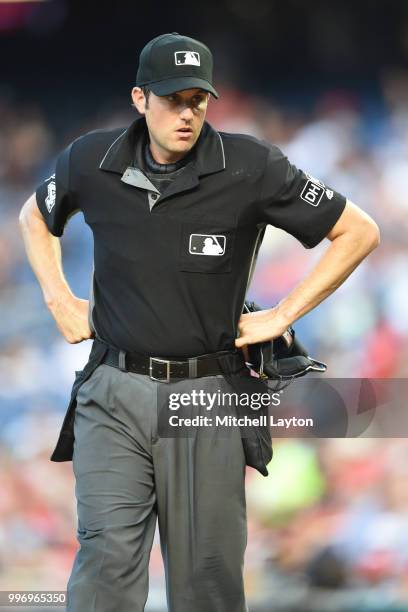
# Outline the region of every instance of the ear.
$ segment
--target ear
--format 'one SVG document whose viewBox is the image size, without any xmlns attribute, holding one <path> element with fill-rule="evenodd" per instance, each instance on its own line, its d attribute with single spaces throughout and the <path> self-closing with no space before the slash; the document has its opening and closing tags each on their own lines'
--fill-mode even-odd
<svg viewBox="0 0 408 612">
<path fill-rule="evenodd" d="M 144 94 L 141 88 L 139 87 L 134 87 L 131 92 L 131 96 L 133 101 L 133 103 L 139 113 L 139 114 L 144 115 L 145 113 L 146 99 Z"/>
</svg>

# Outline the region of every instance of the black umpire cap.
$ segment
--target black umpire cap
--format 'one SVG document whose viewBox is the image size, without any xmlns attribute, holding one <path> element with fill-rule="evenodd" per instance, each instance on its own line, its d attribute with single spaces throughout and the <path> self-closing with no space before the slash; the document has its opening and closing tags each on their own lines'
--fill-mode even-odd
<svg viewBox="0 0 408 612">
<path fill-rule="evenodd" d="M 168 95 L 177 91 L 193 88 L 199 88 L 209 92 L 215 97 L 219 97 L 212 84 L 213 60 L 211 52 L 208 47 L 199 41 L 174 32 L 161 35 L 153 39 L 145 45 L 141 52 L 136 80 L 136 87 L 148 86 L 157 96 Z"/>
</svg>

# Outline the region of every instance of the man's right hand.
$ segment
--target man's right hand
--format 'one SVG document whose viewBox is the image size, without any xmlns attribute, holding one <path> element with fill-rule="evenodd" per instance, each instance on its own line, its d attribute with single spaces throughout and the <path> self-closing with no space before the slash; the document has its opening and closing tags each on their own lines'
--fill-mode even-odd
<svg viewBox="0 0 408 612">
<path fill-rule="evenodd" d="M 56 322 L 58 328 L 64 337 L 66 341 L 73 344 L 95 337 L 89 326 L 88 317 L 89 301 L 73 296 L 67 299 L 54 301 L 47 305 Z"/>
</svg>

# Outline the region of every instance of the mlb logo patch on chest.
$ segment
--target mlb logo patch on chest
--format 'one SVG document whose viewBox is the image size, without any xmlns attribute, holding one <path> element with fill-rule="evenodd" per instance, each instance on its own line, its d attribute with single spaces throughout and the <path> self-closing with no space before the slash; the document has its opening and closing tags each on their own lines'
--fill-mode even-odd
<svg viewBox="0 0 408 612">
<path fill-rule="evenodd" d="M 226 241 L 226 237 L 222 235 L 191 234 L 189 241 L 189 253 L 193 255 L 214 256 L 221 256 L 225 254 Z"/>
<path fill-rule="evenodd" d="M 325 191 L 325 186 L 314 181 L 308 180 L 300 195 L 301 199 L 313 206 L 318 206 L 322 198 Z"/>
</svg>

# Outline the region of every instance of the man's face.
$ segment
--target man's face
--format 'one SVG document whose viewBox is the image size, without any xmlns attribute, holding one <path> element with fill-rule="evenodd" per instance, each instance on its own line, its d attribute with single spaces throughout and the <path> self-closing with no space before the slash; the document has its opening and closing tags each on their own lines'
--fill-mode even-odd
<svg viewBox="0 0 408 612">
<path fill-rule="evenodd" d="M 150 136 L 150 145 L 153 156 L 159 163 L 171 163 L 185 156 L 195 144 L 200 134 L 205 117 L 209 98 L 209 93 L 197 88 L 180 91 L 166 96 L 156 96 L 152 91 L 149 96 L 148 103 L 140 88 L 133 88 L 132 97 L 137 110 L 145 116 Z"/>
</svg>

